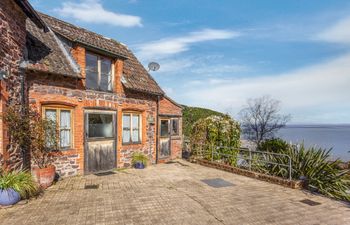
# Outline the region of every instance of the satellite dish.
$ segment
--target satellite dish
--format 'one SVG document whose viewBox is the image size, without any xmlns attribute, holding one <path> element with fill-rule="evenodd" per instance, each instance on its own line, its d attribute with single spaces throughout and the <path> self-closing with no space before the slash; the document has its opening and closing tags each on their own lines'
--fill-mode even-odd
<svg viewBox="0 0 350 225">
<path fill-rule="evenodd" d="M 160 66 L 158 63 L 154 62 L 150 62 L 148 65 L 149 71 L 155 71 L 159 70 Z"/>
</svg>

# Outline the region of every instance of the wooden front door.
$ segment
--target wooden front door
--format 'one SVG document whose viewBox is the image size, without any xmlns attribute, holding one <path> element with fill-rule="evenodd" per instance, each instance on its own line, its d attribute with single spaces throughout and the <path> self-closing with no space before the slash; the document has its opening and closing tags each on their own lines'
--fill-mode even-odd
<svg viewBox="0 0 350 225">
<path fill-rule="evenodd" d="M 103 171 L 107 171 L 112 169 L 116 167 L 116 133 L 115 135 L 116 114 L 115 112 L 107 111 L 101 111 L 96 110 L 92 111 L 85 111 L 85 133 L 86 137 L 85 152 L 85 173 L 93 173 Z"/>
<path fill-rule="evenodd" d="M 169 157 L 171 152 L 170 151 L 170 119 L 165 118 L 161 118 L 160 121 L 160 136 L 159 141 L 160 145 L 159 152 L 159 158 L 165 158 Z"/>
</svg>

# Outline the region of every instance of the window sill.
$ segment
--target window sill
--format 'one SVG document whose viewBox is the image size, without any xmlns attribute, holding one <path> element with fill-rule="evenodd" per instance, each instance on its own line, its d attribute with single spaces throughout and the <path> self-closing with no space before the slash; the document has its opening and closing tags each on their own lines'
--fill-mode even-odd
<svg viewBox="0 0 350 225">
<path fill-rule="evenodd" d="M 94 89 L 88 88 L 86 86 L 86 90 L 89 91 L 95 92 L 110 93 L 114 93 L 113 90 L 107 91 L 102 90 L 98 89 Z"/>
<path fill-rule="evenodd" d="M 181 136 L 177 135 L 176 136 L 172 136 L 171 139 L 174 140 L 181 140 Z"/>
<path fill-rule="evenodd" d="M 127 143 L 122 143 L 122 146 L 129 146 L 136 145 L 140 145 L 143 143 L 141 142 L 131 142 Z"/>
</svg>

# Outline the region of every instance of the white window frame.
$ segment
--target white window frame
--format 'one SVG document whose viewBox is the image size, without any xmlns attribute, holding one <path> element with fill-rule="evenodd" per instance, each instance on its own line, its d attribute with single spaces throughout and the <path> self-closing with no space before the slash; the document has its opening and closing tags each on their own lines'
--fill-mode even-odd
<svg viewBox="0 0 350 225">
<path fill-rule="evenodd" d="M 111 58 L 99 55 L 89 51 L 86 51 L 85 56 L 85 76 L 87 76 L 86 73 L 86 62 L 87 54 L 96 56 L 97 58 L 97 74 L 98 78 L 97 81 L 98 85 L 97 89 L 95 89 L 87 87 L 86 88 L 90 90 L 95 90 L 102 91 L 113 92 L 114 88 L 114 60 L 111 59 Z M 101 59 L 107 59 L 111 61 L 111 89 L 109 90 L 102 90 L 100 86 L 101 80 Z"/>
<path fill-rule="evenodd" d="M 71 108 L 60 106 L 43 106 L 42 109 L 42 114 L 43 118 L 46 118 L 46 110 L 55 110 L 56 112 L 56 124 L 58 132 L 58 148 L 61 150 L 68 150 L 72 149 L 74 144 L 73 141 L 74 140 L 73 137 L 74 134 L 73 129 L 73 120 L 74 122 L 73 113 L 73 109 Z M 60 133 L 61 129 L 60 124 L 60 117 L 61 111 L 70 111 L 70 146 L 65 147 L 61 147 Z"/>
<path fill-rule="evenodd" d="M 122 143 L 123 145 L 136 144 L 141 144 L 142 142 L 142 113 L 138 112 L 123 112 L 122 115 Z M 133 123 L 132 118 L 134 115 L 137 116 L 135 115 L 139 116 L 139 140 L 134 142 L 132 139 L 132 131 Z M 123 136 L 124 130 L 124 115 L 130 115 L 130 131 L 129 129 L 130 135 L 130 141 L 128 142 L 124 142 Z"/>
</svg>

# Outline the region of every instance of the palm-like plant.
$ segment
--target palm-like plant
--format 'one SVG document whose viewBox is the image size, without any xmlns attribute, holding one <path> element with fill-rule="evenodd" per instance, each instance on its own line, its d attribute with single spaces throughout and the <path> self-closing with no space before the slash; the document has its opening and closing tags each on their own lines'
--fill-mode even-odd
<svg viewBox="0 0 350 225">
<path fill-rule="evenodd" d="M 350 183 L 349 170 L 345 170 L 338 167 L 340 161 L 338 160 L 330 162 L 330 154 L 332 149 L 329 150 L 315 147 L 308 148 L 307 149 L 303 143 L 299 145 L 289 145 L 285 148 L 274 149 L 275 152 L 286 154 L 291 157 L 292 167 L 292 179 L 306 179 L 309 187 L 316 190 L 325 195 L 336 198 L 350 201 L 350 196 L 347 192 L 350 188 Z M 280 165 L 264 165 L 263 169 L 270 174 L 284 177 L 288 177 L 288 168 Z M 271 160 L 279 164 L 288 164 L 288 157 L 271 157 Z M 265 150 L 270 151 L 267 149 L 260 149 Z M 284 140 L 278 140 L 282 142 Z"/>
<path fill-rule="evenodd" d="M 148 157 L 144 154 L 140 152 L 134 152 L 132 155 L 132 162 L 131 162 L 134 167 L 135 165 L 135 164 L 139 162 L 140 163 L 141 163 L 146 166 L 148 161 Z"/>
<path fill-rule="evenodd" d="M 23 171 L 13 171 L 11 172 L 3 172 L 0 176 L 0 190 L 4 190 L 12 188 L 13 189 L 19 193 L 22 199 L 25 199 L 34 196 L 38 193 L 39 189 L 38 185 L 37 184 L 30 173 Z"/>
</svg>

